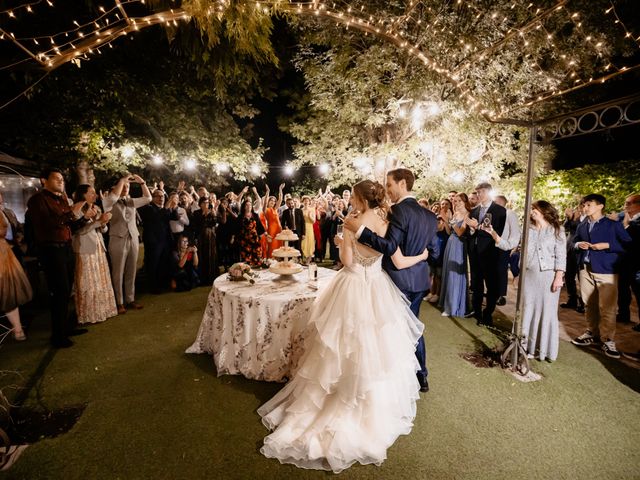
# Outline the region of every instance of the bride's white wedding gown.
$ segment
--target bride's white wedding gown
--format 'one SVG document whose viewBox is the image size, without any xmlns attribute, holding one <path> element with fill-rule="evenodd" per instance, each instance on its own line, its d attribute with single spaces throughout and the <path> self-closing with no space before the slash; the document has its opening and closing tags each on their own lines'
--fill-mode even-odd
<svg viewBox="0 0 640 480">
<path fill-rule="evenodd" d="M 311 333 L 305 341 L 305 353 L 294 376 L 279 393 L 257 410 L 263 422 L 273 432 L 265 438 L 261 451 L 264 455 L 302 468 L 329 470 L 338 473 L 355 463 L 380 465 L 386 458 L 386 451 L 400 435 L 409 433 L 413 425 L 420 388 L 416 375 L 419 365 L 415 356 L 415 347 L 424 327 L 410 310 L 407 301 L 381 267 L 381 255 L 369 258 L 360 255 L 354 243 L 354 260 L 352 265 L 341 270 L 318 297 L 311 312 Z"/>
</svg>

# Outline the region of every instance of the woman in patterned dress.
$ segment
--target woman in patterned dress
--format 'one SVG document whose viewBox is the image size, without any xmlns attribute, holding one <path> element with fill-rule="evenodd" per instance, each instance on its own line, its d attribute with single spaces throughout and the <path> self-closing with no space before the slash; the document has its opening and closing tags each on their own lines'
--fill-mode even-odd
<svg viewBox="0 0 640 480">
<path fill-rule="evenodd" d="M 102 233 L 107 231 L 106 225 L 111 217 L 111 213 L 102 213 L 95 203 L 97 196 L 94 188 L 88 184 L 79 185 L 74 195 L 74 202 L 87 201 L 82 212 L 94 211 L 87 224 L 74 233 L 72 244 L 75 255 L 75 300 L 78 323 L 94 323 L 101 322 L 118 314 Z"/>
<path fill-rule="evenodd" d="M 242 205 L 241 212 L 237 220 L 236 239 L 238 243 L 240 252 L 240 260 L 253 266 L 258 266 L 262 264 L 260 236 L 265 235 L 265 230 L 258 215 L 253 210 L 253 204 L 251 200 L 245 200 Z"/>
</svg>

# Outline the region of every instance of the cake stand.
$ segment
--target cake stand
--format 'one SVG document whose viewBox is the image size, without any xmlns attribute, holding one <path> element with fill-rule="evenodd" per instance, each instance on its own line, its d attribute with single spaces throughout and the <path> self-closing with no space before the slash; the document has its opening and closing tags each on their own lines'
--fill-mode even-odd
<svg viewBox="0 0 640 480">
<path fill-rule="evenodd" d="M 269 267 L 269 271 L 276 274 L 283 275 L 293 275 L 301 272 L 303 269 L 302 265 L 295 263 L 290 263 L 291 259 L 297 258 L 301 256 L 301 254 L 299 250 L 289 247 L 289 240 L 281 240 L 284 242 L 284 246 L 279 249 L 276 249 L 273 253 L 274 258 L 278 259 L 278 263 L 274 263 Z"/>
</svg>

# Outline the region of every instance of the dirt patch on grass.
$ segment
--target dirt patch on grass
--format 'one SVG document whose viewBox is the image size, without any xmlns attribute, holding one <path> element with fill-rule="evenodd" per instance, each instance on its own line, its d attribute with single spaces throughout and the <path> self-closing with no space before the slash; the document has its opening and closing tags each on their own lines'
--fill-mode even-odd
<svg viewBox="0 0 640 480">
<path fill-rule="evenodd" d="M 501 366 L 501 361 L 500 357 L 502 353 L 502 350 L 485 348 L 480 351 L 472 352 L 464 352 L 460 354 L 462 358 L 478 368 L 492 368 Z"/>
<path fill-rule="evenodd" d="M 11 422 L 5 427 L 12 444 L 16 445 L 21 444 L 32 444 L 45 438 L 53 438 L 68 432 L 74 426 L 81 416 L 87 405 L 80 405 L 78 406 L 71 406 L 50 411 L 40 410 L 36 410 L 26 407 L 11 409 Z"/>
</svg>

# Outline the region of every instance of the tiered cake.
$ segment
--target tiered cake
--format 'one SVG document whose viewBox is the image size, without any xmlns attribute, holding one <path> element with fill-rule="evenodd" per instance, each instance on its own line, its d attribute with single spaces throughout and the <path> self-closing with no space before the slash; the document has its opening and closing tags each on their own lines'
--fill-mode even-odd
<svg viewBox="0 0 640 480">
<path fill-rule="evenodd" d="M 303 266 L 293 260 L 301 256 L 301 252 L 295 248 L 289 247 L 288 243 L 291 241 L 296 241 L 299 239 L 298 235 L 289 229 L 285 229 L 276 236 L 275 239 L 284 242 L 284 246 L 274 250 L 273 253 L 273 257 L 279 261 L 271 265 L 269 269 L 271 272 L 282 275 L 290 275 L 298 273 L 303 270 Z"/>
</svg>

